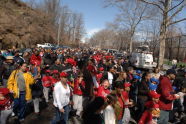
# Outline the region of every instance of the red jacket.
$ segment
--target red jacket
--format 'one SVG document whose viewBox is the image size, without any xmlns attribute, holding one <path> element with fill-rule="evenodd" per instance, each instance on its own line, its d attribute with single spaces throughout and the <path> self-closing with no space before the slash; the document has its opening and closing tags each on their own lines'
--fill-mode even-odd
<svg viewBox="0 0 186 124">
<path fill-rule="evenodd" d="M 121 96 L 117 96 L 119 104 L 120 104 L 120 107 L 122 111 L 120 112 L 118 117 L 117 120 L 121 120 L 123 118 L 124 110 L 124 98 L 122 93 Z"/>
<path fill-rule="evenodd" d="M 79 85 L 79 83 L 78 80 L 75 80 L 74 85 L 74 89 L 73 93 L 77 95 L 83 95 L 83 93 L 80 87 L 80 85 L 81 84 L 82 87 L 85 87 L 85 82 L 83 80 Z"/>
<path fill-rule="evenodd" d="M 97 96 L 101 97 L 106 98 L 107 95 L 111 93 L 110 92 L 107 88 L 106 90 L 103 86 L 100 86 L 98 89 Z"/>
<path fill-rule="evenodd" d="M 37 66 L 41 65 L 42 59 L 40 55 L 38 56 L 37 56 L 34 54 L 33 53 L 30 59 L 30 63 L 34 65 L 38 65 Z"/>
<path fill-rule="evenodd" d="M 51 80 L 52 85 L 53 85 L 59 81 L 58 79 L 52 77 L 52 82 Z"/>
<path fill-rule="evenodd" d="M 152 120 L 152 115 L 147 109 L 142 115 L 138 123 L 139 124 L 151 124 Z"/>
<path fill-rule="evenodd" d="M 43 86 L 46 87 L 50 87 L 52 84 L 52 76 L 44 76 L 42 79 Z"/>
<path fill-rule="evenodd" d="M 124 108 L 128 108 L 127 102 L 128 104 L 129 101 L 129 94 L 128 96 L 129 93 L 125 91 L 122 92 L 122 93 L 124 100 Z"/>
<path fill-rule="evenodd" d="M 9 95 L 10 93 L 10 91 L 6 88 L 0 88 L 0 93 L 6 98 L 4 100 L 0 100 L 0 112 L 1 110 L 10 109 L 11 108 L 11 104 L 12 102 Z"/>
<path fill-rule="evenodd" d="M 160 83 L 157 90 L 160 95 L 161 95 L 160 97 L 159 106 L 160 104 L 160 109 L 163 110 L 172 110 L 173 103 L 173 99 L 174 100 L 176 99 L 174 95 L 172 93 L 173 91 L 172 84 L 169 78 L 165 76 L 161 77 L 160 78 Z"/>
</svg>

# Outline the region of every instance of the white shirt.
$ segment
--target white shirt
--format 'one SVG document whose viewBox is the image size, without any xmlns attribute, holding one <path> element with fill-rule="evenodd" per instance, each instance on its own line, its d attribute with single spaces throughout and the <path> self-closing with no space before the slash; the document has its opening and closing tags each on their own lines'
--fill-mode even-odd
<svg viewBox="0 0 186 124">
<path fill-rule="evenodd" d="M 116 122 L 116 118 L 114 110 L 112 106 L 110 105 L 108 105 L 105 109 L 103 113 L 104 117 L 105 124 L 115 124 Z"/>
<path fill-rule="evenodd" d="M 67 89 L 65 89 L 61 82 L 62 81 L 58 82 L 57 82 L 54 87 L 54 95 L 53 93 L 54 97 L 54 103 L 53 101 L 54 106 L 59 108 L 60 109 L 61 109 L 65 106 L 69 104 L 70 100 L 70 88 L 68 84 L 67 85 Z"/>
<path fill-rule="evenodd" d="M 113 74 L 109 72 L 108 73 L 108 78 L 110 85 L 112 84 L 113 80 Z"/>
<path fill-rule="evenodd" d="M 95 76 L 92 77 L 94 85 L 97 89 L 99 86 L 99 85 L 97 81 Z"/>
</svg>

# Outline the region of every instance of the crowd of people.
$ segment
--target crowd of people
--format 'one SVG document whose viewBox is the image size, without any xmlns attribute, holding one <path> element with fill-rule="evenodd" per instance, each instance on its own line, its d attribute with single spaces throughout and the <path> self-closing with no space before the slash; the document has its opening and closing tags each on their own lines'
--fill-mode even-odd
<svg viewBox="0 0 186 124">
<path fill-rule="evenodd" d="M 55 111 L 53 119 L 48 123 L 55 124 L 68 124 L 69 118 L 74 117 L 78 119 L 81 124 L 126 124 L 132 123 L 145 124 L 168 124 L 168 122 L 185 124 L 186 100 L 186 70 L 184 67 L 169 69 L 165 71 L 158 68 L 151 70 L 147 70 L 135 69 L 131 67 L 127 57 L 123 58 L 116 58 L 113 54 L 105 52 L 101 50 L 76 48 L 72 49 L 61 49 L 53 50 L 40 48 L 26 49 L 21 56 L 20 51 L 14 48 L 4 51 L 2 51 L 0 55 L 0 81 L 1 85 L 0 90 L 0 124 L 6 124 L 10 116 L 17 118 L 20 123 L 24 123 L 26 109 L 27 103 L 33 103 L 35 114 L 39 116 L 41 107 L 39 103 L 43 100 L 49 105 L 51 100 Z"/>
</svg>

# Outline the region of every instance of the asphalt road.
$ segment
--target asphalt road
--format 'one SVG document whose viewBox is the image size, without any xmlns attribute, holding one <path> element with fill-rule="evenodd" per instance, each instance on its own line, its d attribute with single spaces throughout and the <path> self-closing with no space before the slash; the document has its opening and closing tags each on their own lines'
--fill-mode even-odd
<svg viewBox="0 0 186 124">
<path fill-rule="evenodd" d="M 27 110 L 27 115 L 23 123 L 22 122 L 21 124 L 50 124 L 55 114 L 54 108 L 52 104 L 52 99 L 48 105 L 44 104 L 46 103 L 41 102 L 40 107 L 41 111 L 40 109 L 40 114 L 39 116 L 34 113 L 33 110 L 33 105 L 31 104 L 28 105 Z M 8 122 L 8 124 L 20 124 L 21 123 L 18 120 L 16 118 L 12 117 L 11 116 Z M 81 122 L 77 119 L 75 118 L 77 117 L 74 117 L 69 119 L 69 124 L 81 124 Z"/>
</svg>

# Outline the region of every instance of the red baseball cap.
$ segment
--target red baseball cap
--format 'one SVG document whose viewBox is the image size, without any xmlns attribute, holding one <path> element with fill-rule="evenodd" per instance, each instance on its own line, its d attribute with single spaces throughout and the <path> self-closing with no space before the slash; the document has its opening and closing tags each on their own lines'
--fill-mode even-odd
<svg viewBox="0 0 186 124">
<path fill-rule="evenodd" d="M 49 70 L 44 71 L 47 73 L 48 73 L 52 72 Z"/>
<path fill-rule="evenodd" d="M 127 82 L 125 83 L 124 84 L 125 89 L 126 87 L 130 87 L 131 85 L 132 84 Z"/>
<path fill-rule="evenodd" d="M 156 99 L 160 97 L 160 93 L 159 95 L 156 91 L 150 91 L 149 94 L 149 96 Z"/>
<path fill-rule="evenodd" d="M 57 70 L 53 70 L 53 72 L 51 73 L 56 74 L 60 72 Z"/>
<path fill-rule="evenodd" d="M 104 69 L 105 68 L 101 67 L 100 66 L 99 71 L 104 71 Z"/>
<path fill-rule="evenodd" d="M 69 75 L 65 72 L 61 72 L 60 75 L 60 77 L 67 77 Z"/>
</svg>

